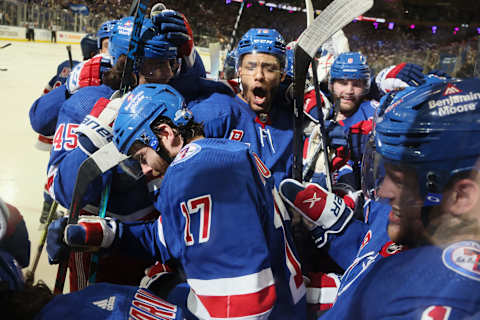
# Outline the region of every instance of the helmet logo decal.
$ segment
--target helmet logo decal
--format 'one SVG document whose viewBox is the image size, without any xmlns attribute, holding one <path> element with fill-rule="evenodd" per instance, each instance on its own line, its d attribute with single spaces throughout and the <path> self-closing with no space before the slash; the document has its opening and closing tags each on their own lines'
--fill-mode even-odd
<svg viewBox="0 0 480 320">
<path fill-rule="evenodd" d="M 448 82 L 447 86 L 442 95 L 444 96 L 448 95 L 455 94 L 462 92 L 462 90 L 458 89 L 459 88 L 454 85 L 455 84 L 449 83 Z"/>
<path fill-rule="evenodd" d="M 148 145 L 150 144 L 150 139 L 145 133 L 141 135 L 141 138 L 147 146 Z"/>
<path fill-rule="evenodd" d="M 138 94 L 134 95 L 130 94 L 127 98 L 127 99 L 129 102 L 129 103 L 125 108 L 125 110 L 130 112 L 135 113 L 135 111 L 140 102 L 145 98 L 144 93 L 144 91 L 140 91 Z"/>
</svg>

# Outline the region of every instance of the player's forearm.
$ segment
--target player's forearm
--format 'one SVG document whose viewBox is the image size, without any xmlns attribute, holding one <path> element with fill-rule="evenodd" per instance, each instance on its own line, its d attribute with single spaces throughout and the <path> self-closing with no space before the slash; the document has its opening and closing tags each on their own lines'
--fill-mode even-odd
<svg viewBox="0 0 480 320">
<path fill-rule="evenodd" d="M 63 85 L 49 92 L 49 93 L 37 99 L 32 105 L 29 112 L 30 123 L 34 131 L 45 136 L 52 136 L 55 132 L 55 128 L 60 108 L 66 99 L 66 87 Z"/>
<path fill-rule="evenodd" d="M 329 240 L 328 251 L 329 254 L 336 263 L 344 270 L 350 265 L 355 258 L 366 232 L 368 232 L 368 225 L 356 219 L 352 219 L 346 227 L 341 233 L 331 235 Z"/>
<path fill-rule="evenodd" d="M 155 261 L 166 261 L 169 257 L 165 256 L 167 251 L 165 247 L 158 241 L 159 237 L 158 230 L 157 221 L 153 221 L 149 222 L 119 223 L 119 229 L 116 241 L 115 240 L 113 249 L 118 250 L 127 255 L 138 258 L 151 259 Z"/>
</svg>

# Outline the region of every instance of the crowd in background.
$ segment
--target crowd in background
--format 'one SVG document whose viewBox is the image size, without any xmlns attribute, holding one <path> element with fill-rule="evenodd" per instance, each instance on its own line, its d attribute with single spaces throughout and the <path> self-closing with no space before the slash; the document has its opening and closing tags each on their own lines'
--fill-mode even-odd
<svg viewBox="0 0 480 320">
<path fill-rule="evenodd" d="M 458 76 L 471 76 L 477 62 L 478 44 L 479 36 L 462 30 L 455 34 L 447 27 L 440 27 L 435 35 L 428 26 L 411 30 L 408 26 L 397 25 L 393 30 L 388 30 L 386 24 L 379 24 L 377 31 L 371 22 L 355 22 L 343 29 L 349 39 L 351 51 L 360 51 L 368 57 L 369 63 L 374 70 L 379 70 L 385 66 L 405 61 L 419 64 L 429 71 L 438 68 L 441 54 L 449 54 L 458 57 L 462 62 L 455 71 Z M 167 7 L 183 13 L 187 16 L 193 30 L 196 46 L 208 47 L 209 43 L 218 42 L 224 50 L 228 47 L 240 6 L 236 1 L 228 4 L 221 0 L 210 1 L 162 0 Z M 62 15 L 44 15 L 46 20 L 55 16 L 55 22 L 68 21 L 70 26 L 79 30 L 71 30 L 66 25 L 68 31 L 94 32 L 102 22 L 127 15 L 132 2 L 124 0 L 102 1 L 84 0 L 24 0 L 16 2 L 27 4 L 26 16 L 36 17 L 40 16 L 34 8 L 46 8 L 60 10 Z M 295 40 L 307 26 L 304 12 L 293 12 L 256 5 L 245 7 L 238 25 L 236 36 L 243 34 L 252 27 L 265 27 L 277 29 L 288 42 Z M 13 25 L 23 25 L 30 21 L 16 21 L 12 17 L 11 1 L 0 1 L 0 24 Z M 88 16 L 80 16 L 77 21 L 67 16 L 70 4 L 85 4 L 90 12 Z M 49 23 L 36 23 L 37 28 L 49 28 Z"/>
</svg>

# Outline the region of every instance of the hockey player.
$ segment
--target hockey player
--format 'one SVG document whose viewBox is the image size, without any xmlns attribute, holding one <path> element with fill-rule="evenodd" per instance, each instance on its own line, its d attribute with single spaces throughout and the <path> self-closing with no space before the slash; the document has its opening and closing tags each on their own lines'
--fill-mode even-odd
<svg viewBox="0 0 480 320">
<path fill-rule="evenodd" d="M 288 225 L 289 217 L 277 193 L 272 191 L 271 173 L 246 144 L 228 140 L 203 138 L 202 125 L 193 121 L 192 114 L 186 107 L 181 96 L 172 87 L 147 83 L 136 88 L 123 103 L 114 126 L 114 141 L 120 151 L 138 160 L 145 175 L 164 176 L 161 188 L 155 191 L 155 207 L 163 214 L 156 222 L 127 224 L 111 219 L 80 218 L 79 224 L 66 226 L 65 239 L 69 245 L 95 246 L 128 252 L 135 255 L 154 257 L 164 262 L 178 261 L 185 275 L 186 283 L 170 272 L 160 273 L 158 281 L 164 280 L 161 296 L 181 306 L 188 319 L 200 318 L 305 319 L 305 289 L 299 263 L 295 256 Z M 47 246 L 50 258 L 55 260 L 61 257 L 64 244 L 62 235 L 66 220 L 60 219 L 53 222 L 49 231 Z M 239 187 L 247 189 L 239 193 L 230 191 Z M 99 242 L 90 242 L 91 236 L 98 237 Z"/>
<path fill-rule="evenodd" d="M 282 99 L 277 95 L 280 82 L 285 78 L 285 43 L 281 35 L 275 29 L 250 29 L 240 40 L 236 51 L 237 57 L 237 72 L 240 78 L 242 90 L 237 96 L 222 94 L 214 94 L 192 107 L 196 120 L 204 123 L 206 137 L 224 138 L 248 143 L 251 149 L 260 157 L 277 181 L 289 176 L 291 172 L 291 146 L 293 134 L 293 124 L 290 109 L 281 104 Z"/>
<path fill-rule="evenodd" d="M 118 21 L 111 35 L 109 49 L 114 62 L 114 67 L 105 73 L 101 85 L 82 88 L 64 103 L 59 113 L 52 151 L 48 166 L 48 190 L 51 196 L 63 206 L 69 208 L 71 204 L 78 167 L 86 158 L 111 140 L 111 124 L 115 119 L 120 100 L 109 103 L 109 99 L 119 86 L 123 70 L 123 63 L 131 35 L 123 31 L 131 29 L 133 17 L 126 17 Z M 107 209 L 107 215 L 118 217 L 124 221 L 134 221 L 140 219 L 148 219 L 156 216 L 153 207 L 149 189 L 154 189 L 158 181 L 142 179 L 136 180 L 129 178 L 119 166 L 107 172 L 103 177 L 92 183 L 81 205 L 90 213 L 97 214 L 101 194 L 105 184 L 110 183 L 111 189 Z M 177 49 L 173 44 L 161 39 L 157 30 L 149 19 L 145 19 L 141 32 L 142 46 L 140 50 L 141 57 L 138 67 L 139 83 L 156 82 L 166 83 L 174 75 L 177 58 Z M 116 268 L 108 267 L 108 259 L 101 261 L 97 275 L 98 281 L 106 281 L 127 284 L 136 284 L 140 279 L 146 266 L 151 265 L 154 261 L 138 262 L 137 269 L 131 260 L 127 263 L 131 273 L 124 274 L 125 268 Z M 83 256 L 85 267 L 77 269 L 77 265 L 71 265 L 71 290 L 86 286 L 81 280 L 88 280 L 89 260 L 88 256 Z M 112 261 L 121 260 L 117 255 Z"/>
<path fill-rule="evenodd" d="M 333 308 L 325 314 L 325 319 L 373 319 L 384 318 L 407 319 L 460 319 L 479 316 L 478 273 L 476 263 L 480 247 L 477 229 L 480 215 L 479 196 L 478 162 L 479 154 L 477 146 L 480 95 L 478 79 L 467 80 L 429 81 L 417 88 L 408 88 L 401 92 L 387 97 L 383 102 L 375 130 L 376 153 L 371 156 L 373 172 L 378 174 L 369 180 L 375 183 L 374 195 L 379 199 L 387 199 L 392 209 L 376 211 L 381 222 L 367 232 L 355 259 L 342 279 L 336 302 Z M 284 191 L 292 192 L 286 197 L 311 221 L 326 230 L 331 230 L 328 224 L 329 210 L 334 208 L 328 200 L 330 196 L 315 186 L 294 188 L 292 182 L 287 182 Z M 393 245 L 380 249 L 371 246 L 386 234 Z M 309 209 L 303 203 L 313 195 L 320 200 L 315 203 L 322 203 L 327 198 L 326 205 L 315 205 L 316 209 Z M 348 226 L 337 238 L 346 237 L 350 230 Z M 402 246 L 406 246 L 410 249 L 402 252 Z M 378 206 L 379 202 L 371 201 Z M 381 258 L 392 255 L 387 259 Z"/>
<path fill-rule="evenodd" d="M 34 285 L 30 283 L 28 277 L 25 282 L 20 268 L 28 265 L 30 254 L 30 244 L 25 223 L 17 208 L 0 200 L 0 305 L 2 309 L 2 317 L 6 319 L 83 319 L 87 318 L 102 319 L 152 319 L 159 316 L 171 319 L 184 319 L 182 311 L 172 304 L 156 296 L 146 287 L 133 287 L 108 284 L 98 284 L 73 294 L 54 296 L 46 285 L 41 281 Z M 147 278 L 149 286 L 155 285 L 154 279 Z"/>
</svg>

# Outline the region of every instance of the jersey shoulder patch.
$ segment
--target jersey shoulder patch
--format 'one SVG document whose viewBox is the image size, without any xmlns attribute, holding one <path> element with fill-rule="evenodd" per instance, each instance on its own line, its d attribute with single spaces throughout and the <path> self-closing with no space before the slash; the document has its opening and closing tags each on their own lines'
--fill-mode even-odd
<svg viewBox="0 0 480 320">
<path fill-rule="evenodd" d="M 462 241 L 453 244 L 444 249 L 442 255 L 442 260 L 445 266 L 451 270 L 461 275 L 473 280 L 480 281 L 480 243 L 473 241 Z"/>
<path fill-rule="evenodd" d="M 185 161 L 191 158 L 197 154 L 202 150 L 201 146 L 195 143 L 190 143 L 181 149 L 181 150 L 177 155 L 171 165 L 172 166 Z"/>
</svg>

